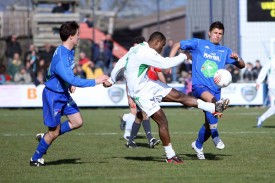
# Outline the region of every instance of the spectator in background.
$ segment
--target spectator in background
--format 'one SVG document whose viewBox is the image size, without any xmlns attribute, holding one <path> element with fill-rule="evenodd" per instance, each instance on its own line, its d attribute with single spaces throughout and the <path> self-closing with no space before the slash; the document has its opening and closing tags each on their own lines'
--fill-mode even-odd
<svg viewBox="0 0 275 183">
<path fill-rule="evenodd" d="M 47 67 L 45 63 L 44 59 L 40 59 L 38 62 L 37 70 L 35 75 L 36 75 L 37 78 L 38 74 L 38 73 L 42 75 L 43 77 L 43 81 L 46 81 Z"/>
<path fill-rule="evenodd" d="M 232 77 L 232 83 L 236 83 L 236 82 L 240 81 L 241 77 L 240 79 L 240 69 L 233 65 L 228 65 L 227 68 L 227 70 L 231 73 Z"/>
<path fill-rule="evenodd" d="M 93 19 L 89 16 L 91 15 L 86 15 L 83 21 L 84 22 L 86 23 L 89 28 L 92 28 L 93 26 Z"/>
<path fill-rule="evenodd" d="M 38 71 L 37 74 L 37 76 L 35 78 L 33 84 L 34 82 L 35 86 L 37 86 L 41 84 L 44 84 L 45 80 L 45 76 L 43 72 L 42 71 Z"/>
<path fill-rule="evenodd" d="M 52 13 L 65 13 L 66 9 L 65 11 L 64 6 L 62 6 L 62 3 L 58 2 L 60 3 L 56 3 L 58 4 L 52 9 Z"/>
<path fill-rule="evenodd" d="M 48 43 L 47 42 L 44 46 L 44 49 L 39 53 L 40 57 L 40 59 L 43 59 L 45 63 L 45 67 L 48 68 L 50 64 L 52 58 L 53 52 L 54 54 L 54 50 L 52 46 L 53 45 L 51 45 Z"/>
<path fill-rule="evenodd" d="M 6 83 L 6 76 L 5 75 L 6 69 L 5 64 L 4 66 L 1 62 L 0 67 L 0 85 L 2 85 Z"/>
<path fill-rule="evenodd" d="M 179 66 L 176 66 L 172 68 L 171 69 L 168 73 L 166 69 L 165 76 L 166 78 L 168 83 L 173 82 L 177 82 L 178 78 L 178 73 L 177 75 L 178 67 Z M 173 47 L 174 43 L 175 42 L 171 39 L 169 39 L 168 42 L 167 46 L 164 47 L 163 53 L 163 57 L 169 57 L 170 52 L 172 47 Z"/>
<path fill-rule="evenodd" d="M 9 67 L 10 63 L 11 64 L 15 53 L 17 53 L 19 56 L 20 58 L 22 51 L 21 46 L 19 42 L 17 40 L 17 36 L 16 34 L 12 34 L 6 41 L 6 46 L 5 55 L 7 59 L 7 65 L 5 65 Z"/>
<path fill-rule="evenodd" d="M 257 79 L 261 69 L 262 69 L 262 64 L 261 66 L 260 60 L 256 60 L 255 63 L 255 65 L 252 70 L 253 70 L 253 79 L 256 80 Z"/>
<path fill-rule="evenodd" d="M 94 62 L 90 61 L 88 61 L 88 62 L 82 65 L 82 69 L 85 73 L 86 77 L 86 79 L 94 79 L 96 78 L 104 75 L 104 73 L 102 69 L 103 68 L 97 67 L 96 68 Z"/>
<path fill-rule="evenodd" d="M 37 55 L 37 52 L 35 46 L 32 44 L 29 45 L 29 50 L 26 51 L 24 55 L 24 64 L 26 64 L 26 62 L 30 60 L 31 56 L 33 51 L 36 52 Z"/>
<path fill-rule="evenodd" d="M 77 64 L 79 65 L 76 65 L 75 69 L 74 67 L 74 73 L 77 77 L 82 78 L 86 78 L 86 76 L 83 70 L 82 69 L 81 65 Z"/>
<path fill-rule="evenodd" d="M 38 70 L 39 61 L 39 57 L 36 51 L 34 50 L 32 51 L 31 52 L 26 59 L 28 63 L 29 62 L 31 65 L 32 71 L 35 75 L 35 77 Z"/>
<path fill-rule="evenodd" d="M 246 65 L 245 72 L 244 70 L 243 76 L 243 80 L 246 82 L 250 82 L 254 81 L 253 74 L 253 66 L 251 62 L 248 62 Z"/>
<path fill-rule="evenodd" d="M 113 52 L 112 54 L 114 45 L 112 38 L 110 34 L 107 34 L 105 39 L 104 42 L 104 64 L 107 69 L 106 71 L 104 70 L 105 72 L 111 68 L 112 67 L 113 57 Z"/>
<path fill-rule="evenodd" d="M 36 73 L 34 73 L 31 65 L 30 61 L 27 61 L 25 65 L 26 70 L 29 74 L 30 73 L 32 81 L 34 82 L 36 78 Z"/>
<path fill-rule="evenodd" d="M 84 52 L 80 52 L 79 57 L 80 57 L 79 64 L 84 72 L 86 77 L 86 79 L 93 79 L 98 77 L 104 75 L 104 73 L 102 69 L 103 68 L 97 67 L 95 66 L 94 62 L 93 62 L 87 58 L 85 53 Z"/>
<path fill-rule="evenodd" d="M 8 73 L 11 77 L 12 81 L 14 81 L 14 77 L 16 73 L 17 71 L 18 73 L 19 68 L 23 65 L 18 53 L 14 53 L 14 55 L 13 59 L 11 63 L 8 67 Z"/>
<path fill-rule="evenodd" d="M 14 82 L 18 84 L 28 84 L 32 83 L 32 81 L 30 73 L 27 72 L 25 67 L 23 66 L 21 66 L 19 70 L 16 73 L 14 77 Z"/>
<path fill-rule="evenodd" d="M 105 63 L 105 59 L 104 46 L 104 42 L 105 41 L 101 40 L 97 42 L 93 42 L 92 45 L 92 59 L 97 67 L 101 67 L 103 69 L 104 73 L 107 73 L 109 69 L 108 68 Z"/>
</svg>

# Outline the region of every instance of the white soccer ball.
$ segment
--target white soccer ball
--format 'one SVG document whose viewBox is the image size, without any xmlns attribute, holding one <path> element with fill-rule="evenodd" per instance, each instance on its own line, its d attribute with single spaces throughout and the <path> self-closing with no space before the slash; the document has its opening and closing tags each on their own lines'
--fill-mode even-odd
<svg viewBox="0 0 275 183">
<path fill-rule="evenodd" d="M 219 71 L 218 69 L 214 75 L 214 83 L 221 88 L 226 87 L 232 82 L 232 76 L 230 72 L 228 70 L 224 69 L 219 69 Z"/>
</svg>

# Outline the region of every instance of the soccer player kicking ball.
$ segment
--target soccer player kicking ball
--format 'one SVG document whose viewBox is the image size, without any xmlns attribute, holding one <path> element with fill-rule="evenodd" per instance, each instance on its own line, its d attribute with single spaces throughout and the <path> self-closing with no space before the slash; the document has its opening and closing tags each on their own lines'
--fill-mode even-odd
<svg viewBox="0 0 275 183">
<path fill-rule="evenodd" d="M 244 61 L 235 53 L 230 49 L 224 46 L 220 45 L 224 32 L 224 27 L 222 23 L 217 21 L 211 24 L 208 34 L 209 38 L 209 41 L 200 39 L 183 40 L 177 43 L 175 43 L 170 52 L 170 57 L 173 57 L 179 49 L 186 50 L 190 51 L 192 58 L 192 86 L 193 96 L 202 100 L 206 102 L 211 102 L 215 103 L 216 101 L 220 100 L 221 93 L 221 89 L 214 82 L 213 76 L 215 72 L 219 69 L 224 69 L 226 64 L 232 64 L 236 66 L 241 69 L 245 67 Z M 199 131 L 197 140 L 191 144 L 192 148 L 196 151 L 198 159 L 205 159 L 203 151 L 203 143 L 211 136 L 213 140 L 215 147 L 222 150 L 225 146 L 221 140 L 219 136 L 217 128 L 218 124 L 218 120 L 212 113 L 208 111 L 204 111 L 205 117 L 205 122 Z"/>
<path fill-rule="evenodd" d="M 116 77 L 121 70 L 125 68 L 124 74 L 125 76 L 130 96 L 141 110 L 136 114 L 136 120 L 139 124 L 145 115 L 152 118 L 158 125 L 160 138 L 163 144 L 166 155 L 166 163 L 180 164 L 184 162 L 176 154 L 172 146 L 168 129 L 168 121 L 164 112 L 160 106 L 160 101 L 169 102 L 178 102 L 186 106 L 199 108 L 219 116 L 227 106 L 226 102 L 222 100 L 216 103 L 208 103 L 190 96 L 185 95 L 184 93 L 180 92 L 157 80 L 157 81 L 150 80 L 147 75 L 147 71 L 150 66 L 163 69 L 167 69 L 176 66 L 188 58 L 185 54 L 181 53 L 177 56 L 172 58 L 167 57 L 165 58 L 160 55 L 161 52 L 166 43 L 166 37 L 160 32 L 155 32 L 149 37 L 148 43 L 144 42 L 133 47 L 119 60 L 112 71 L 110 80 L 103 83 L 104 87 L 109 87 L 116 82 Z"/>
<path fill-rule="evenodd" d="M 74 58 L 74 46 L 77 45 L 79 38 L 79 25 L 74 21 L 68 21 L 61 25 L 59 31 L 62 44 L 55 51 L 50 65 L 48 70 L 47 79 L 42 95 L 43 105 L 43 115 L 44 123 L 48 128 L 48 132 L 44 134 L 38 134 L 37 137 L 39 143 L 33 155 L 30 160 L 30 166 L 45 166 L 44 160 L 42 157 L 55 139 L 62 134 L 81 127 L 83 123 L 83 121 L 77 105 L 71 97 L 69 92 L 73 93 L 77 87 L 92 87 L 105 81 L 110 77 L 104 75 L 95 79 L 82 79 L 74 75 L 73 70 L 75 65 Z M 68 120 L 62 123 L 61 122 L 61 116 L 67 115 Z"/>
</svg>

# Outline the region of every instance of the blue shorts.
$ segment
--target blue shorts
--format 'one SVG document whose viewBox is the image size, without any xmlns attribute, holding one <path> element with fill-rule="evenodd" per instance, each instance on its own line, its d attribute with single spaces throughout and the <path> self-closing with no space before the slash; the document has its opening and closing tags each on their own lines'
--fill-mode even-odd
<svg viewBox="0 0 275 183">
<path fill-rule="evenodd" d="M 207 86 L 203 85 L 193 85 L 192 88 L 192 92 L 194 97 L 199 98 L 201 98 L 202 93 L 206 92 L 207 91 L 211 93 L 215 98 L 217 101 L 220 100 L 221 92 L 220 90 L 213 92 L 215 91 L 210 90 Z M 208 112 L 205 112 L 206 117 L 209 124 L 214 124 L 218 123 L 218 119 L 214 117 L 212 113 Z"/>
<path fill-rule="evenodd" d="M 220 100 L 221 92 L 220 90 L 216 91 L 214 91 L 210 90 L 207 86 L 203 85 L 193 85 L 192 88 L 192 92 L 193 96 L 197 98 L 201 98 L 202 93 L 206 92 L 207 91 L 211 93 L 216 99 L 217 101 Z"/>
<path fill-rule="evenodd" d="M 58 126 L 61 122 L 61 116 L 74 114 L 79 112 L 78 106 L 76 104 L 72 98 L 69 93 L 59 93 L 52 91 L 45 87 L 42 94 L 43 108 L 43 116 L 44 124 L 49 127 L 54 127 Z"/>
</svg>

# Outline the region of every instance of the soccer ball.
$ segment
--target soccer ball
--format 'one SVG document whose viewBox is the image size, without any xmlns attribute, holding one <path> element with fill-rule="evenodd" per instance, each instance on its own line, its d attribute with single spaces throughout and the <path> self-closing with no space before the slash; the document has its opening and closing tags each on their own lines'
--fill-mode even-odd
<svg viewBox="0 0 275 183">
<path fill-rule="evenodd" d="M 214 75 L 214 82 L 217 86 L 221 88 L 226 87 L 232 82 L 232 76 L 230 72 L 228 70 L 224 69 L 219 69 L 219 71 L 218 69 Z"/>
</svg>

